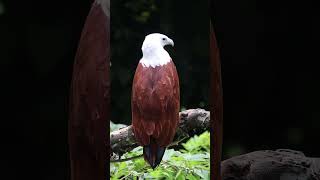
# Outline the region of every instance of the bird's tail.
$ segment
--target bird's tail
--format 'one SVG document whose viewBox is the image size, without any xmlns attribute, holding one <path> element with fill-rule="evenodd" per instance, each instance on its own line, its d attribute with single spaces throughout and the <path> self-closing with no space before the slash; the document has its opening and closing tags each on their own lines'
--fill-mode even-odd
<svg viewBox="0 0 320 180">
<path fill-rule="evenodd" d="M 144 158 L 150 165 L 154 170 L 158 165 L 159 165 L 161 161 L 165 151 L 165 147 L 161 147 L 157 145 L 155 140 L 151 137 L 150 140 L 150 144 L 143 147 L 143 152 Z"/>
</svg>

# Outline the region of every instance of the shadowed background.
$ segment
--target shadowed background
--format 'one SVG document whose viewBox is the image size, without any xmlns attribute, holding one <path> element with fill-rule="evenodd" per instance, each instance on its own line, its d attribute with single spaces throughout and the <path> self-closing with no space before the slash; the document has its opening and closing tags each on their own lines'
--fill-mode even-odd
<svg viewBox="0 0 320 180">
<path fill-rule="evenodd" d="M 290 148 L 303 151 L 307 156 L 320 156 L 320 152 L 315 141 L 320 138 L 320 92 L 317 61 L 319 60 L 316 43 L 319 16 L 310 8 L 311 4 L 297 4 L 274 1 L 228 1 L 216 0 L 214 4 L 214 25 L 221 54 L 224 97 L 224 145 L 223 149 L 224 159 L 231 156 L 260 149 Z M 0 0 L 0 45 L 1 101 L 3 111 L 1 120 L 2 154 L 9 179 L 16 179 L 20 176 L 36 179 L 69 179 L 69 166 L 67 138 L 68 98 L 73 62 L 83 25 L 90 8 L 91 1 L 55 1 L 49 2 L 37 1 L 19 2 Z M 168 49 L 176 64 L 181 79 L 182 106 L 186 108 L 201 107 L 207 109 L 208 66 L 207 62 L 208 34 L 207 1 L 194 2 L 190 0 L 181 2 L 168 0 L 156 1 L 140 0 L 136 1 L 120 0 L 111 0 L 112 86 L 112 121 L 119 123 L 130 123 L 130 91 L 132 78 L 141 53 L 140 47 L 145 35 L 150 32 L 161 31 L 174 39 L 176 47 Z"/>
</svg>

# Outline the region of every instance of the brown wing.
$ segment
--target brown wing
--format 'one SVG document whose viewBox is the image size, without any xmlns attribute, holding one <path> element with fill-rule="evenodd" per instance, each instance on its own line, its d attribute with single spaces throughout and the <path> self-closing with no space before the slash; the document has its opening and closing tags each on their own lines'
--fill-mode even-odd
<svg viewBox="0 0 320 180">
<path fill-rule="evenodd" d="M 174 64 L 171 60 L 169 63 L 163 66 L 158 66 L 155 68 L 151 68 L 143 67 L 139 62 L 133 82 L 132 97 L 132 124 L 136 139 L 142 145 L 148 145 L 150 142 L 150 137 L 153 137 L 159 146 L 164 147 L 170 144 L 175 134 L 179 119 L 180 97 L 179 81 L 177 72 Z"/>
</svg>

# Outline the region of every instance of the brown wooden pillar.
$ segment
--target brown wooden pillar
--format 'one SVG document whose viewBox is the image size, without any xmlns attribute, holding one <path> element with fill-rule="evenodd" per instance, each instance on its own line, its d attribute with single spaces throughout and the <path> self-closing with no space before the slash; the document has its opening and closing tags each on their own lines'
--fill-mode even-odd
<svg viewBox="0 0 320 180">
<path fill-rule="evenodd" d="M 70 95 L 70 114 L 68 134 L 69 136 L 69 144 L 71 167 L 71 180 L 101 180 L 110 179 L 106 176 L 109 172 L 109 163 L 107 165 L 109 145 L 108 139 L 109 135 L 109 122 L 110 82 L 110 74 L 109 76 L 110 67 L 110 0 L 96 0 L 92 6 L 84 26 L 76 55 L 73 70 L 73 74 Z"/>
<path fill-rule="evenodd" d="M 220 167 L 222 150 L 223 130 L 223 95 L 222 91 L 221 72 L 221 68 L 219 51 L 215 35 L 212 24 L 210 19 L 210 32 L 209 30 L 210 42 L 209 50 L 210 56 L 210 107 L 211 123 L 213 131 L 213 138 L 211 138 L 211 145 L 213 152 L 213 162 L 211 159 L 211 174 L 213 175 L 212 179 L 217 180 L 221 180 L 221 169 Z"/>
</svg>

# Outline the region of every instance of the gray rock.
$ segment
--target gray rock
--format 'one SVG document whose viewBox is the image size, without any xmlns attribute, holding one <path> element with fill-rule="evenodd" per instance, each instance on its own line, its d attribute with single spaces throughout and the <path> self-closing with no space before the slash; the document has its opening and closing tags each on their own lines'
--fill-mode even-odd
<svg viewBox="0 0 320 180">
<path fill-rule="evenodd" d="M 279 149 L 275 151 L 269 150 L 257 151 L 242 155 L 230 158 L 222 162 L 221 167 L 222 174 L 223 180 L 320 180 L 320 158 L 314 158 L 306 157 L 302 152 L 286 149 Z"/>
</svg>

